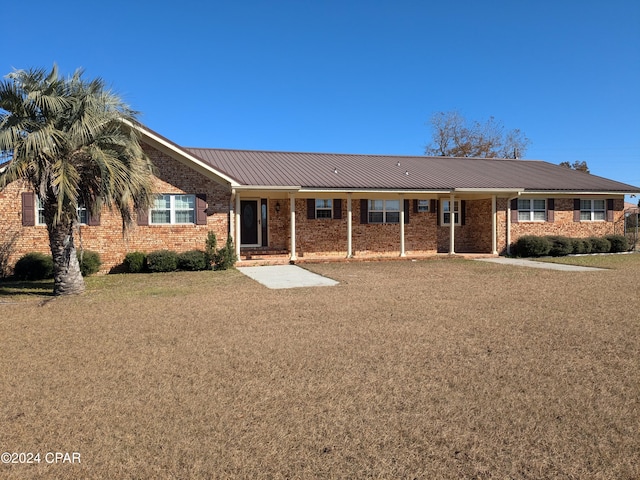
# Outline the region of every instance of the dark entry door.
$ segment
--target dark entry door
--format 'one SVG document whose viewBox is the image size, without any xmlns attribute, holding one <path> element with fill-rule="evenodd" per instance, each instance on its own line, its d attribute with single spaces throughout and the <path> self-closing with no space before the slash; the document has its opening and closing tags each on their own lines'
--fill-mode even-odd
<svg viewBox="0 0 640 480">
<path fill-rule="evenodd" d="M 258 202 L 257 200 L 241 200 L 241 245 L 258 245 L 258 221 L 259 217 Z"/>
</svg>

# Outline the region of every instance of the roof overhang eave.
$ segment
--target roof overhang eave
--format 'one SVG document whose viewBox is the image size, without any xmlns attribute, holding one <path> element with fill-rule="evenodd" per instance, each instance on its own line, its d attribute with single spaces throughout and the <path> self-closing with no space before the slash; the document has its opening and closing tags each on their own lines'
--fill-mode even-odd
<svg viewBox="0 0 640 480">
<path fill-rule="evenodd" d="M 452 193 L 485 193 L 490 194 L 492 193 L 504 195 L 505 194 L 510 194 L 517 195 L 523 193 L 526 189 L 522 187 L 514 188 L 456 188 L 452 189 Z"/>
<path fill-rule="evenodd" d="M 173 143 L 152 131 L 140 125 L 123 120 L 123 122 L 138 131 L 145 141 L 150 145 L 166 153 L 178 161 L 190 167 L 209 178 L 213 179 L 219 183 L 226 184 L 234 188 L 239 184 L 236 180 L 213 168 L 195 156 Z"/>
<path fill-rule="evenodd" d="M 640 193 L 639 191 L 628 190 L 622 191 L 614 191 L 610 190 L 604 191 L 582 190 L 526 190 L 522 193 L 530 194 L 534 194 L 547 195 L 551 194 L 572 196 L 579 195 L 636 195 Z"/>
<path fill-rule="evenodd" d="M 233 187 L 236 191 L 264 191 L 283 192 L 288 193 L 297 192 L 301 190 L 302 186 L 282 186 L 260 185 L 237 185 Z"/>
<path fill-rule="evenodd" d="M 430 189 L 426 190 L 414 189 L 395 189 L 373 188 L 314 188 L 305 187 L 300 189 L 300 193 L 373 193 L 388 194 L 411 195 L 437 195 L 445 193 L 450 193 L 451 189 Z"/>
</svg>

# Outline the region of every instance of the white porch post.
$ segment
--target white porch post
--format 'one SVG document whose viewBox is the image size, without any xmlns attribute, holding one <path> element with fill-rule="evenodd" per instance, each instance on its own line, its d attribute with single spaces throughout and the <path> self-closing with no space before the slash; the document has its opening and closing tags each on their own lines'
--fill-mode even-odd
<svg viewBox="0 0 640 480">
<path fill-rule="evenodd" d="M 234 238 L 236 254 L 238 259 L 240 258 L 241 244 L 241 229 L 240 194 L 238 191 L 235 191 L 235 198 L 234 221 Z"/>
<path fill-rule="evenodd" d="M 290 198 L 290 224 L 291 252 L 290 261 L 294 261 L 297 259 L 296 254 L 296 239 L 295 234 L 296 236 L 295 221 L 295 195 L 291 193 Z"/>
<path fill-rule="evenodd" d="M 405 233 L 404 222 L 405 216 L 404 203 L 404 198 L 405 197 L 401 196 L 400 201 L 400 217 L 399 221 L 400 225 L 400 257 L 406 257 L 405 250 Z"/>
<path fill-rule="evenodd" d="M 347 258 L 352 258 L 352 194 L 348 192 L 347 197 Z"/>
<path fill-rule="evenodd" d="M 449 254 L 455 254 L 455 211 L 454 202 L 455 198 L 454 194 L 451 194 L 450 197 L 449 211 L 450 215 L 450 239 Z M 459 212 L 459 216 L 460 214 L 463 212 Z"/>
<path fill-rule="evenodd" d="M 497 206 L 496 195 L 492 195 L 492 254 L 496 255 L 498 253 L 497 250 Z"/>
</svg>

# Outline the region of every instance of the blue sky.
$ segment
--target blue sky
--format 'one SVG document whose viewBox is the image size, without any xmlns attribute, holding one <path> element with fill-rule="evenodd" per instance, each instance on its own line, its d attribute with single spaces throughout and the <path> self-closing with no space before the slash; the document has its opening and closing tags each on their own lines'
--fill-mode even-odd
<svg viewBox="0 0 640 480">
<path fill-rule="evenodd" d="M 421 155 L 431 136 L 427 121 L 434 112 L 456 110 L 471 120 L 485 120 L 492 115 L 509 129 L 519 128 L 533 141 L 525 158 L 560 162 L 587 161 L 592 173 L 640 186 L 640 3 L 636 0 L 486 0 L 482 1 L 354 0 L 184 1 L 178 2 L 116 0 L 104 2 L 34 0 L 26 7 L 14 1 L 3 6 L 4 41 L 0 51 L 0 73 L 5 74 L 15 68 L 50 67 L 55 61 L 65 74 L 83 66 L 87 78 L 101 76 L 141 114 L 143 123 L 182 146 L 299 151 Z"/>
</svg>

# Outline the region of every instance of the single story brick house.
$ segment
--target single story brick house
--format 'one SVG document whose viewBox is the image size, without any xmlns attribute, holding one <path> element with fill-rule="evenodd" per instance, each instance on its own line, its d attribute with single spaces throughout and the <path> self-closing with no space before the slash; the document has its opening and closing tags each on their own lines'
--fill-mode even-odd
<svg viewBox="0 0 640 480">
<path fill-rule="evenodd" d="M 75 245 L 100 252 L 105 272 L 117 268 L 129 251 L 180 250 L 203 249 L 209 230 L 215 233 L 221 246 L 231 234 L 240 259 L 276 253 L 295 261 L 317 257 L 415 256 L 442 253 L 504 254 L 521 235 L 562 235 L 574 237 L 623 233 L 624 195 L 638 193 L 640 188 L 541 161 L 497 159 L 249 151 L 182 147 L 149 129 L 140 126 L 142 144 L 158 170 L 154 182 L 158 197 L 151 209 L 137 214 L 137 224 L 123 233 L 120 215 L 104 209 L 96 218 L 81 210 Z M 36 195 L 16 181 L 0 192 L 0 253 L 9 267 L 26 252 L 37 251 L 48 253 L 48 239 Z"/>
</svg>

